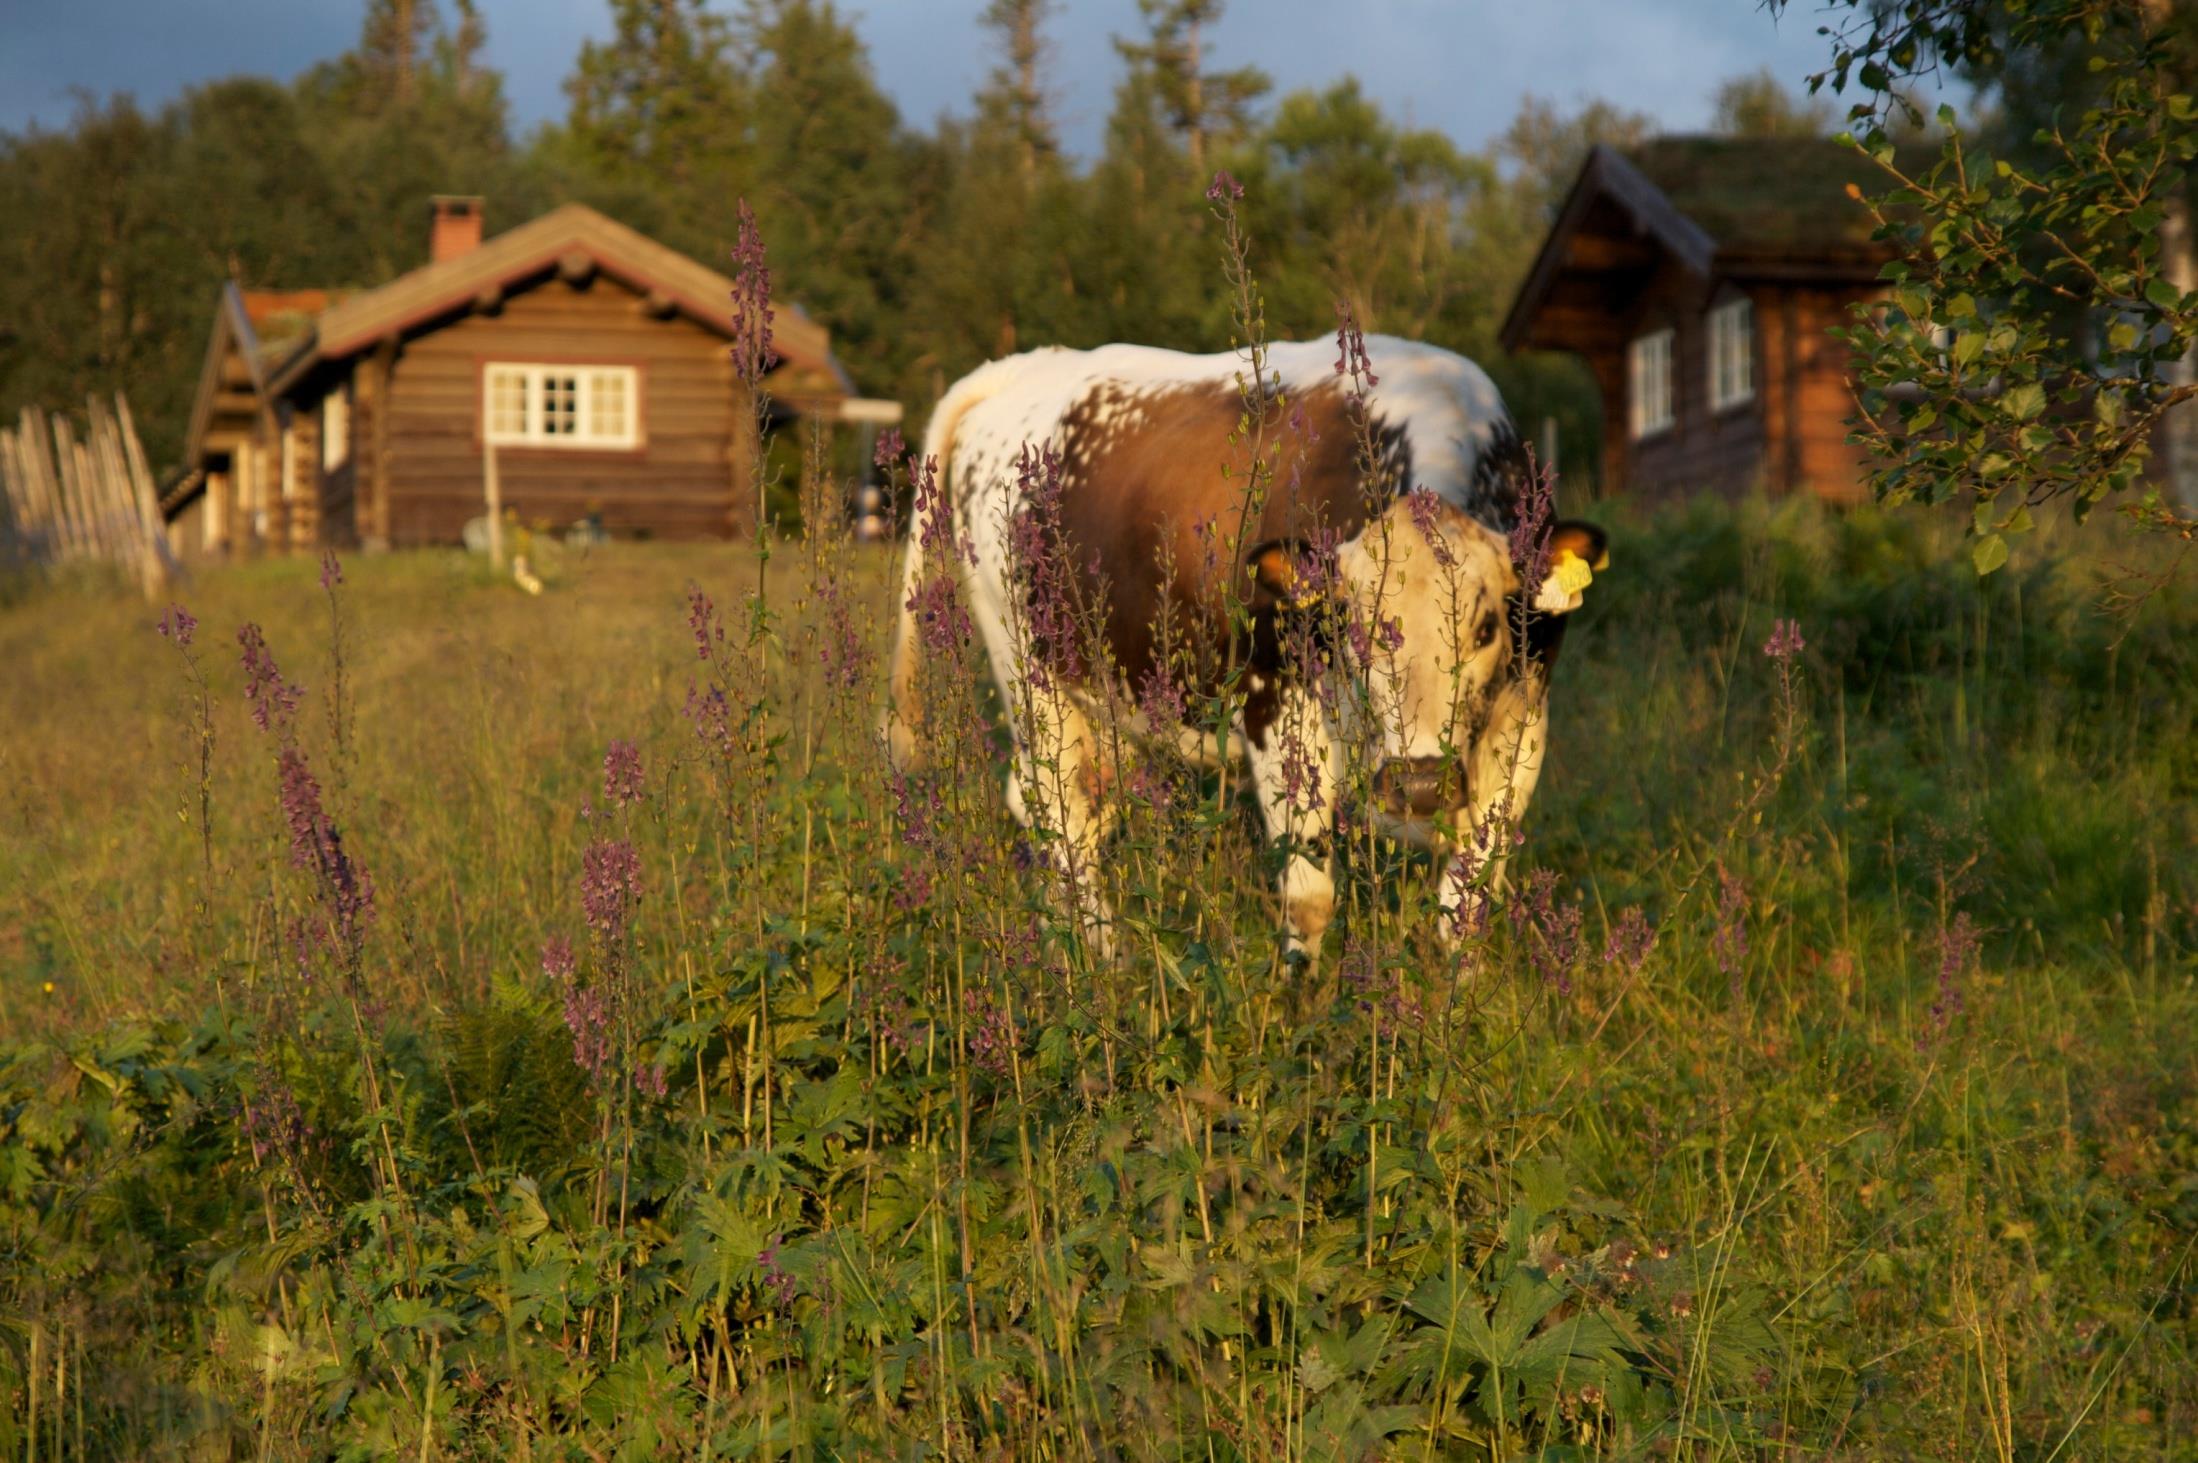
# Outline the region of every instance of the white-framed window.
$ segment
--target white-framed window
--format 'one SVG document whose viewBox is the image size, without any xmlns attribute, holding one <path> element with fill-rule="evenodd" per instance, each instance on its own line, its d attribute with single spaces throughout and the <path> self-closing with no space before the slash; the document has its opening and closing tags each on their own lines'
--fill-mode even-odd
<svg viewBox="0 0 2198 1463">
<path fill-rule="evenodd" d="M 632 366 L 488 364 L 483 377 L 485 438 L 491 444 L 609 449 L 630 448 L 638 444 L 638 371 Z"/>
<path fill-rule="evenodd" d="M 1752 301 L 1740 297 L 1713 308 L 1708 314 L 1709 350 L 1709 394 L 1712 411 L 1718 411 L 1750 401 L 1754 395 Z"/>
<path fill-rule="evenodd" d="M 338 385 L 322 399 L 321 465 L 323 471 L 334 472 L 348 460 L 350 449 L 350 406 L 348 385 Z"/>
<path fill-rule="evenodd" d="M 1628 363 L 1629 421 L 1631 437 L 1640 439 L 1670 428 L 1675 420 L 1673 390 L 1674 329 L 1664 328 L 1638 337 L 1630 343 Z"/>
<path fill-rule="evenodd" d="M 264 445 L 256 441 L 246 443 L 241 449 L 242 481 L 241 500 L 250 514 L 252 536 L 256 539 L 265 539 L 268 530 L 267 451 Z"/>
</svg>

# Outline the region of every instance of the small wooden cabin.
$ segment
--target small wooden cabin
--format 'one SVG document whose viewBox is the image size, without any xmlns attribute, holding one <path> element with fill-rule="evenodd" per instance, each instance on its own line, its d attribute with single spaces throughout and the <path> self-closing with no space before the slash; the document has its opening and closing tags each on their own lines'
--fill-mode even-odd
<svg viewBox="0 0 2198 1463">
<path fill-rule="evenodd" d="M 568 205 L 484 242 L 479 198 L 435 199 L 428 263 L 378 288 L 351 293 L 222 291 L 189 426 L 184 467 L 162 498 L 173 544 L 186 555 L 358 545 L 370 547 L 459 543 L 467 522 L 483 515 L 490 450 L 501 502 L 523 522 L 559 528 L 592 517 L 613 534 L 678 538 L 737 536 L 752 527 L 756 499 L 748 475 L 751 410 L 728 351 L 731 280 L 583 205 Z M 778 415 L 876 420 L 890 404 L 859 401 L 821 326 L 782 302 L 772 326 L 776 363 L 764 386 Z"/>
<path fill-rule="evenodd" d="M 1850 306 L 1880 294 L 1879 270 L 1890 256 L 1849 184 L 1882 189 L 1882 176 L 1868 159 L 1830 140 L 1667 137 L 1627 150 L 1593 148 L 1501 329 L 1504 348 L 1568 351 L 1583 357 L 1599 386 L 1603 409 L 1601 490 L 1656 497 L 1713 491 L 1733 497 L 1757 488 L 1851 502 L 1863 493 L 1861 452 L 1845 441 L 1853 404 L 1847 349 L 1827 331 L 1850 320 Z"/>
</svg>

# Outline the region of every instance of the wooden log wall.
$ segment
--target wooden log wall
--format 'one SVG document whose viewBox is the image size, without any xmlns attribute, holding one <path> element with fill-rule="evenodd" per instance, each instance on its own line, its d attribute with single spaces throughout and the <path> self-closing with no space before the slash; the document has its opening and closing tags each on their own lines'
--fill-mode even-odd
<svg viewBox="0 0 2198 1463">
<path fill-rule="evenodd" d="M 741 414 L 731 362 L 721 339 L 690 321 L 653 310 L 648 299 L 599 274 L 573 280 L 555 273 L 539 284 L 501 298 L 494 313 L 473 315 L 406 342 L 389 379 L 386 411 L 376 426 L 387 431 L 378 501 L 390 543 L 456 543 L 467 521 L 483 514 L 482 371 L 487 362 L 624 365 L 636 368 L 640 442 L 632 451 L 509 446 L 498 449 L 502 501 L 523 521 L 565 526 L 594 512 L 613 533 L 706 539 L 746 534 L 755 508 L 736 434 Z M 362 479 L 361 505 L 374 494 Z"/>
</svg>

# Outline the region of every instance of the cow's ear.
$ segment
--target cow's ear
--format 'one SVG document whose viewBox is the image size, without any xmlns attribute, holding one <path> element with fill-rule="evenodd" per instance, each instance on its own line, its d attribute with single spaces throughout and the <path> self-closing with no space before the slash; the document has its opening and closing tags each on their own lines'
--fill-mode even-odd
<svg viewBox="0 0 2198 1463">
<path fill-rule="evenodd" d="M 1553 526 L 1548 541 L 1549 559 L 1546 573 L 1533 607 L 1550 614 L 1562 614 L 1577 608 L 1595 573 L 1606 569 L 1609 562 L 1606 536 L 1600 528 L 1584 522 L 1564 519 Z"/>
<path fill-rule="evenodd" d="M 1299 569 L 1306 549 L 1298 540 L 1276 539 L 1262 542 L 1249 550 L 1246 561 L 1253 584 L 1249 606 L 1256 612 L 1304 608 L 1318 601 L 1319 591 Z"/>
</svg>

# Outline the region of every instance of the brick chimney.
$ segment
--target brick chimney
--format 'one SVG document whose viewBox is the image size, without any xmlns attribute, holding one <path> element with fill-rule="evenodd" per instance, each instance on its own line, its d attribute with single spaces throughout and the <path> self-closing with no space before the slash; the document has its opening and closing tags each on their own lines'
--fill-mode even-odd
<svg viewBox="0 0 2198 1463">
<path fill-rule="evenodd" d="M 483 234 L 483 199 L 477 196 L 437 195 L 432 198 L 432 213 L 430 247 L 431 263 L 438 263 L 469 253 L 480 245 Z"/>
</svg>

